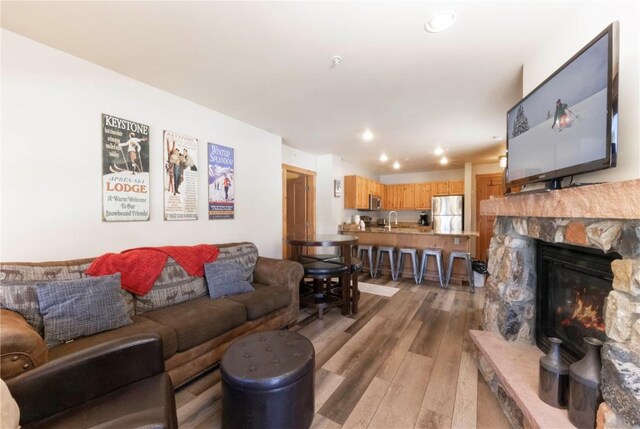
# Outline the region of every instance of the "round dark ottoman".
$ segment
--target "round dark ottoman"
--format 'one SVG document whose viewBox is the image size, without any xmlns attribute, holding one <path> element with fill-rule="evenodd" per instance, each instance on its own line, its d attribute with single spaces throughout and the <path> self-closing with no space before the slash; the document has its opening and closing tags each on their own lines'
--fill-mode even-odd
<svg viewBox="0 0 640 429">
<path fill-rule="evenodd" d="M 220 366 L 222 381 L 222 427 L 230 429 L 243 428 L 271 428 L 275 429 L 296 428 L 308 428 L 311 424 L 314 414 L 314 378 L 315 352 L 312 344 L 307 338 L 297 333 L 285 331 L 268 331 L 254 334 L 241 338 L 231 345 L 222 358 Z"/>
</svg>

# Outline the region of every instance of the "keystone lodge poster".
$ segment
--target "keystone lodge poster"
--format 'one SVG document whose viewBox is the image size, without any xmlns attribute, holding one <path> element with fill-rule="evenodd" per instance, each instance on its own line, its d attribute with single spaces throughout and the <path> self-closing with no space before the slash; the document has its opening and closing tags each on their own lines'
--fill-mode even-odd
<svg viewBox="0 0 640 429">
<path fill-rule="evenodd" d="M 234 170 L 234 149 L 212 143 L 208 143 L 208 155 L 209 219 L 234 219 L 234 214 L 235 185 Z"/>
<path fill-rule="evenodd" d="M 102 220 L 107 222 L 116 221 L 146 221 L 150 220 L 149 173 L 149 126 L 102 113 L 102 153 L 103 175 L 102 185 L 103 207 Z"/>
<path fill-rule="evenodd" d="M 197 205 L 197 167 L 196 162 L 197 158 L 198 140 L 175 132 L 165 130 L 163 134 L 164 150 L 164 219 L 169 221 L 180 220 L 198 220 Z"/>
</svg>

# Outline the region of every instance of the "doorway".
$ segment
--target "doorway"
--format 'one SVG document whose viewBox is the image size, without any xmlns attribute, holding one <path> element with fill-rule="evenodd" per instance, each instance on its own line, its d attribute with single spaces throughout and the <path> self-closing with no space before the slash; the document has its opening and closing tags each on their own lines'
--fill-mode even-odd
<svg viewBox="0 0 640 429">
<path fill-rule="evenodd" d="M 306 238 L 315 233 L 316 214 L 315 203 L 316 172 L 284 164 L 282 166 L 283 190 L 283 259 L 289 259 L 291 255 L 289 247 L 286 243 L 286 238 L 293 236 Z"/>
<path fill-rule="evenodd" d="M 477 229 L 480 235 L 476 240 L 476 250 L 475 254 L 476 258 L 487 262 L 488 250 L 493 233 L 493 225 L 495 220 L 495 216 L 480 215 L 480 201 L 488 199 L 492 196 L 502 196 L 504 193 L 504 180 L 503 173 L 488 174 L 476 175 L 476 201 Z"/>
</svg>

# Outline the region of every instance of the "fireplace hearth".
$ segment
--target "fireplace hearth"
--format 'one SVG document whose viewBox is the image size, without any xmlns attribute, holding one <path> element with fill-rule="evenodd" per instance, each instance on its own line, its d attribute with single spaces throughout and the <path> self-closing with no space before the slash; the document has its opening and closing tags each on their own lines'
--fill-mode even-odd
<svg viewBox="0 0 640 429">
<path fill-rule="evenodd" d="M 547 243 L 539 241 L 537 247 L 536 340 L 536 345 L 547 354 L 549 347 L 548 337 L 556 337 L 563 340 L 561 351 L 564 360 L 568 363 L 572 363 L 584 357 L 583 338 L 593 337 L 606 342 L 604 315 L 606 298 L 612 290 L 613 277 L 611 262 L 622 257 L 614 252 L 606 254 L 598 250 L 564 244 Z"/>
</svg>

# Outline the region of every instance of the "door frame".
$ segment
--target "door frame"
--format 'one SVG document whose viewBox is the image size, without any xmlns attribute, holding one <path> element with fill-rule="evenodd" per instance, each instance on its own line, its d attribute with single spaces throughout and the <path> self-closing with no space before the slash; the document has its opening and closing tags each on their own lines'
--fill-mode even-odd
<svg viewBox="0 0 640 429">
<path fill-rule="evenodd" d="M 282 164 L 282 220 L 283 218 L 282 251 L 283 259 L 286 259 L 287 253 L 286 241 L 287 235 L 287 173 L 290 172 L 301 174 L 307 177 L 307 190 L 306 195 L 307 209 L 307 217 L 306 221 L 307 225 L 306 231 L 307 235 L 315 234 L 316 228 L 316 172 L 311 170 L 304 169 L 286 164 Z"/>
<path fill-rule="evenodd" d="M 475 186 L 474 193 L 476 197 L 475 200 L 475 220 L 476 230 L 480 232 L 480 201 L 481 201 L 478 197 L 478 178 L 489 179 L 501 179 L 503 184 L 502 188 L 504 193 L 505 176 L 504 172 L 499 172 L 483 174 L 476 174 L 474 178 Z M 476 257 L 480 257 L 479 256 L 478 248 L 480 240 L 476 239 L 474 244 Z"/>
</svg>

